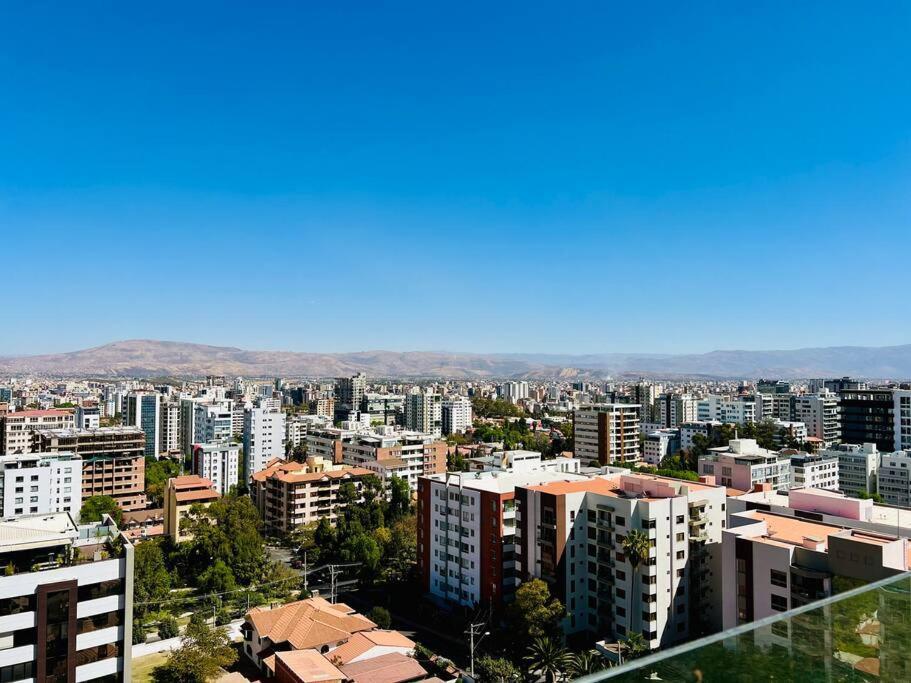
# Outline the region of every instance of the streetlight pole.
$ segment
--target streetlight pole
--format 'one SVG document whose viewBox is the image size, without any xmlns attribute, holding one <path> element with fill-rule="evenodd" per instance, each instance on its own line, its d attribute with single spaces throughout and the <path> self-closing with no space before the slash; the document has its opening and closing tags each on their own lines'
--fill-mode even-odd
<svg viewBox="0 0 911 683">
<path fill-rule="evenodd" d="M 481 640 L 491 632 L 487 631 L 479 634 L 479 629 L 483 628 L 485 624 L 483 623 L 471 624 L 466 632 L 470 637 L 470 674 L 473 680 L 475 676 L 474 658 L 476 646 L 480 644 Z M 481 635 L 476 642 L 475 640 L 475 635 Z"/>
</svg>

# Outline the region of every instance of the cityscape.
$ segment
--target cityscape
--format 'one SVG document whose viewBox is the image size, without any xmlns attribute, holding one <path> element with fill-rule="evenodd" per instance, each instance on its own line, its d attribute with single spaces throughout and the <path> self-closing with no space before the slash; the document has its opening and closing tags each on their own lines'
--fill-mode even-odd
<svg viewBox="0 0 911 683">
<path fill-rule="evenodd" d="M 241 2 L 73 3 L 9 0 L 0 9 L 0 683 L 598 683 L 609 681 L 865 683 L 911 682 L 911 309 L 904 275 L 911 246 L 911 3 L 595 3 Z"/>
</svg>

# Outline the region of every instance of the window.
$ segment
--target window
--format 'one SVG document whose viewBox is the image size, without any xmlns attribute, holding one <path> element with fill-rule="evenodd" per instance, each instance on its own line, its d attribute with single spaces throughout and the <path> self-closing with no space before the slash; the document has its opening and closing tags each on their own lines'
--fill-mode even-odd
<svg viewBox="0 0 911 683">
<path fill-rule="evenodd" d="M 625 526 L 625 518 L 621 516 L 616 516 L 615 518 L 615 522 L 616 526 Z"/>
<path fill-rule="evenodd" d="M 778 611 L 786 611 L 788 607 L 788 600 L 786 597 L 773 594 L 771 596 L 771 609 Z"/>
<path fill-rule="evenodd" d="M 676 559 L 680 560 L 684 559 L 685 554 L 686 553 L 682 550 L 676 552 Z"/>
<path fill-rule="evenodd" d="M 681 524 L 684 523 L 684 516 L 682 515 L 678 515 L 676 518 L 676 522 L 677 524 Z"/>
<path fill-rule="evenodd" d="M 770 569 L 770 575 L 771 573 L 770 580 L 772 585 L 780 587 L 787 587 L 788 584 L 787 579 L 787 573 L 785 572 L 774 569 Z"/>
</svg>

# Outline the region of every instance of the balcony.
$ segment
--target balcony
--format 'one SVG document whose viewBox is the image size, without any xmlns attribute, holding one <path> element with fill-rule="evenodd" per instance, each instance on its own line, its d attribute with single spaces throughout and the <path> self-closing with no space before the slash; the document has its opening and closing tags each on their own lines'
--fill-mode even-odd
<svg viewBox="0 0 911 683">
<path fill-rule="evenodd" d="M 911 660 L 907 655 L 911 634 L 908 615 L 911 611 L 911 572 L 899 576 L 860 586 L 817 602 L 629 662 L 586 677 L 586 683 L 611 679 L 618 681 L 774 681 L 794 680 L 817 681 L 888 681 L 911 680 Z M 596 643 L 597 650 L 608 655 L 615 643 Z"/>
</svg>

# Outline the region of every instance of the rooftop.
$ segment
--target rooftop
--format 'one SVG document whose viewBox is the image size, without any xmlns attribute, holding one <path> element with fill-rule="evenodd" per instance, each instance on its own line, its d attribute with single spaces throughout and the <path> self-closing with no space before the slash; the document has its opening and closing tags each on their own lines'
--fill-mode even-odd
<svg viewBox="0 0 911 683">
<path fill-rule="evenodd" d="M 343 666 L 341 668 L 345 675 L 353 683 L 400 683 L 419 679 L 425 677 L 427 673 L 419 663 L 412 658 L 399 653 L 390 653 Z"/>
<path fill-rule="evenodd" d="M 447 473 L 432 475 L 426 478 L 449 485 L 460 485 L 471 490 L 486 491 L 498 493 L 510 493 L 518 486 L 535 486 L 547 483 L 558 482 L 588 481 L 588 477 L 567 473 L 534 470 L 530 471 L 516 472 L 494 470 L 456 473 Z"/>
<path fill-rule="evenodd" d="M 275 653 L 275 659 L 282 662 L 293 673 L 295 677 L 303 683 L 319 683 L 325 681 L 334 681 L 343 680 L 347 677 L 342 672 L 315 649 L 296 650 L 279 652 Z M 276 661 L 275 667 L 279 666 Z"/>
<path fill-rule="evenodd" d="M 287 642 L 295 649 L 319 648 L 324 645 L 337 643 L 348 640 L 353 633 L 370 630 L 377 626 L 373 622 L 343 605 L 335 605 L 318 596 L 267 610 L 256 608 L 247 613 L 246 620 L 255 627 L 260 637 L 267 638 L 274 644 Z"/>
<path fill-rule="evenodd" d="M 79 537 L 79 529 L 68 512 L 59 512 L 42 515 L 27 515 L 0 521 L 0 553 L 5 553 L 54 547 L 74 543 Z"/>
</svg>

